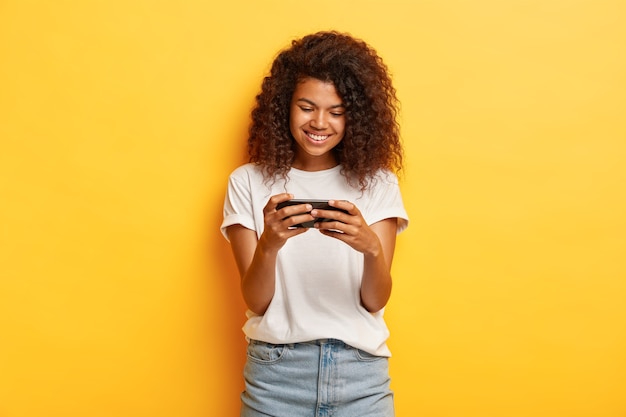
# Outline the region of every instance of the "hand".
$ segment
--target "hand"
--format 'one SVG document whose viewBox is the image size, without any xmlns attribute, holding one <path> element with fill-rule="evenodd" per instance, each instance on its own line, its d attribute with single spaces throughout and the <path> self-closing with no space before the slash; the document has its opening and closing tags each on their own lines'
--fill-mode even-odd
<svg viewBox="0 0 626 417">
<path fill-rule="evenodd" d="M 323 218 L 330 219 L 330 221 L 314 223 L 316 228 L 325 235 L 335 238 L 344 242 L 356 250 L 367 255 L 377 256 L 382 252 L 382 248 L 380 240 L 378 236 L 367 224 L 361 213 L 353 203 L 347 201 L 337 200 L 329 200 L 329 205 L 347 211 L 347 214 L 336 210 L 328 210 L 316 209 L 311 211 L 311 215 L 316 218 Z"/>
<path fill-rule="evenodd" d="M 275 209 L 279 203 L 293 199 L 293 195 L 288 193 L 283 193 L 272 196 L 264 208 L 264 231 L 260 239 L 267 249 L 279 250 L 289 238 L 298 235 L 309 230 L 305 228 L 296 228 L 292 226 L 315 219 L 309 212 L 313 209 L 311 205 L 307 204 L 287 206 L 279 210 Z"/>
</svg>

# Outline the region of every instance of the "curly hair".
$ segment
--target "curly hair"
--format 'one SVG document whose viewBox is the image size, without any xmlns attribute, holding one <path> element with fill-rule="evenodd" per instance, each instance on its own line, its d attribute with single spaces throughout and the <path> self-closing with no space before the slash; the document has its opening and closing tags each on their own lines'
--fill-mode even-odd
<svg viewBox="0 0 626 417">
<path fill-rule="evenodd" d="M 342 168 L 342 173 L 350 183 L 364 190 L 378 171 L 384 169 L 397 173 L 402 169 L 403 152 L 397 119 L 399 104 L 386 66 L 375 50 L 363 41 L 346 34 L 329 31 L 315 33 L 293 41 L 291 47 L 280 52 L 273 62 L 269 75 L 264 78 L 260 92 L 256 97 L 256 104 L 251 114 L 252 122 L 249 131 L 248 145 L 249 161 L 263 166 L 266 179 L 286 178 L 295 157 L 295 142 L 291 134 L 289 124 L 290 103 L 298 81 L 310 77 L 326 82 L 332 82 L 345 107 L 346 127 L 344 138 L 332 151 Z"/>
</svg>

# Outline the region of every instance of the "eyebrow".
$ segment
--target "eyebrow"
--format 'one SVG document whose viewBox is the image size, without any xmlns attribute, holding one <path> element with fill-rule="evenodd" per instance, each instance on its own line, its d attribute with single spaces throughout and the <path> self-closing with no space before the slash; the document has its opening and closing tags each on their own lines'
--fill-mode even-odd
<svg viewBox="0 0 626 417">
<path fill-rule="evenodd" d="M 301 98 L 296 101 L 298 102 L 302 101 L 307 103 L 313 106 L 317 107 L 317 104 L 310 100 L 305 98 Z M 328 108 L 334 109 L 337 108 L 342 108 L 346 107 L 341 103 L 338 103 L 340 104 L 333 105 Z"/>
</svg>

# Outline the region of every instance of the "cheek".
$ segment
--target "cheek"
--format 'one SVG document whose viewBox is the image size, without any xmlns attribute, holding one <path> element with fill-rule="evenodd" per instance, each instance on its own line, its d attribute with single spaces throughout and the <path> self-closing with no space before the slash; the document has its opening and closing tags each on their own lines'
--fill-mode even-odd
<svg viewBox="0 0 626 417">
<path fill-rule="evenodd" d="M 293 135 L 298 125 L 298 122 L 296 117 L 291 113 L 289 119 L 289 127 L 292 134 Z"/>
<path fill-rule="evenodd" d="M 305 119 L 302 115 L 296 112 L 291 112 L 289 118 L 290 129 L 294 129 L 304 124 L 306 120 Z"/>
<path fill-rule="evenodd" d="M 296 120 L 292 119 L 290 119 L 289 122 L 289 130 L 290 130 L 292 135 L 296 135 L 295 134 L 298 129 L 298 123 Z"/>
<path fill-rule="evenodd" d="M 335 123 L 334 127 L 335 131 L 340 132 L 341 132 L 341 134 L 345 133 L 346 125 L 345 120 L 339 120 Z"/>
</svg>

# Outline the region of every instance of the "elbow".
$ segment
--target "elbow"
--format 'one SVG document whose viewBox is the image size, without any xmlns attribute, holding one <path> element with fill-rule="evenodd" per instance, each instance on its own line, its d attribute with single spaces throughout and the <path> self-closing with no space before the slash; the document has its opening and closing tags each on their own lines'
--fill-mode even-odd
<svg viewBox="0 0 626 417">
<path fill-rule="evenodd" d="M 267 310 L 267 307 L 263 308 L 253 307 L 249 305 L 248 304 L 248 309 L 253 313 L 258 316 L 263 316 Z"/>
<path fill-rule="evenodd" d="M 378 288 L 372 292 L 372 290 L 368 291 L 363 288 L 361 290 L 361 305 L 370 313 L 375 313 L 383 309 L 387 304 L 390 298 L 391 294 L 391 283 L 383 288 Z"/>
<path fill-rule="evenodd" d="M 271 297 L 269 300 L 261 299 L 257 297 L 246 297 L 244 294 L 244 300 L 247 307 L 254 314 L 259 316 L 263 316 L 267 310 L 271 302 Z"/>
<path fill-rule="evenodd" d="M 258 285 L 250 285 L 250 282 L 244 277 L 241 282 L 241 290 L 245 304 L 251 312 L 259 316 L 264 315 L 270 304 L 273 298 L 273 288 L 269 289 Z"/>
<path fill-rule="evenodd" d="M 259 303 L 258 301 L 252 300 L 245 300 L 247 308 L 254 314 L 259 316 L 263 316 L 267 310 L 269 306 L 269 303 Z"/>
<path fill-rule="evenodd" d="M 373 297 L 369 298 L 361 296 L 361 305 L 370 313 L 375 313 L 383 309 L 386 305 L 389 299 L 389 294 L 382 297 Z"/>
<path fill-rule="evenodd" d="M 362 306 L 370 313 L 375 313 L 381 310 L 386 306 L 386 302 L 370 303 L 366 303 L 362 301 Z"/>
</svg>

